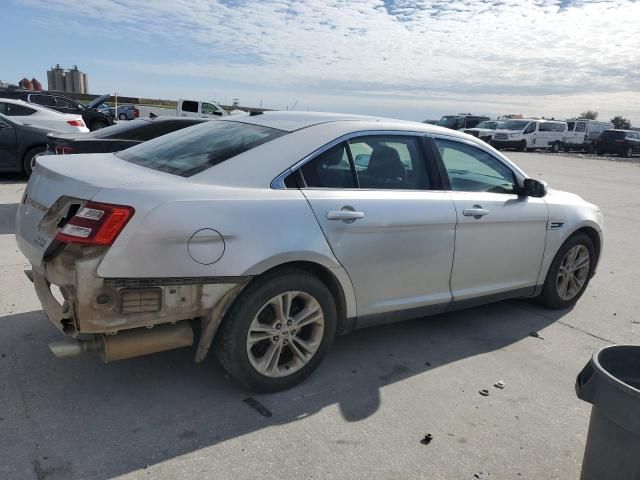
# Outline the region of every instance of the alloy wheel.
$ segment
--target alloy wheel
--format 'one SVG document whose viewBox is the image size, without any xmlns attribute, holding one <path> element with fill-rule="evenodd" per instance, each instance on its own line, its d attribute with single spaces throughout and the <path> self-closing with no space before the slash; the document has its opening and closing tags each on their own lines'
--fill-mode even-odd
<svg viewBox="0 0 640 480">
<path fill-rule="evenodd" d="M 583 245 L 576 245 L 569 249 L 563 258 L 558 271 L 556 285 L 557 291 L 560 298 L 566 301 L 570 300 L 580 293 L 588 277 L 590 266 L 590 255 L 588 249 Z"/>
<path fill-rule="evenodd" d="M 298 291 L 287 291 L 272 298 L 261 307 L 251 323 L 247 334 L 246 347 L 248 358 L 253 368 L 262 375 L 274 378 L 288 376 L 302 369 L 315 355 L 322 342 L 325 326 L 323 311 L 318 301 L 310 294 Z"/>
</svg>

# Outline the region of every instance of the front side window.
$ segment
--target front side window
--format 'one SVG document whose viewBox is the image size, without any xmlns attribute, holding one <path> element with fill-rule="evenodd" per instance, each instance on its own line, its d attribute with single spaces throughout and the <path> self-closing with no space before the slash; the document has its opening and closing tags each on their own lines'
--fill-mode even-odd
<svg viewBox="0 0 640 480">
<path fill-rule="evenodd" d="M 516 194 L 517 190 L 513 172 L 504 164 L 488 153 L 476 147 L 452 140 L 436 139 L 437 145 L 451 184 L 451 190 L 456 191 L 483 192 L 510 194 Z"/>
<path fill-rule="evenodd" d="M 349 157 L 346 143 L 343 142 L 325 151 L 303 166 L 301 169 L 307 187 L 314 188 L 356 188 L 357 184 Z"/>
<path fill-rule="evenodd" d="M 511 120 L 503 123 L 499 128 L 503 130 L 516 131 L 521 131 L 527 126 L 529 122 L 525 120 Z"/>
<path fill-rule="evenodd" d="M 539 131 L 543 131 L 548 132 L 550 131 L 561 132 L 565 131 L 566 127 L 564 123 L 554 122 L 541 122 L 539 125 Z M 580 130 L 580 124 L 577 125 L 575 131 L 578 132 L 584 132 L 584 123 L 582 124 L 583 128 Z"/>
<path fill-rule="evenodd" d="M 152 169 L 185 177 L 189 177 L 288 133 L 278 129 L 232 121 L 211 121 L 162 136 L 120 152 L 115 155 L 122 159 Z"/>
<path fill-rule="evenodd" d="M 528 134 L 532 133 L 536 131 L 536 122 L 531 122 L 523 132 L 523 134 Z"/>
<path fill-rule="evenodd" d="M 78 109 L 78 105 L 76 103 L 71 100 L 64 97 L 55 97 L 56 102 L 58 107 L 72 109 Z"/>
<path fill-rule="evenodd" d="M 220 111 L 213 105 L 209 103 L 203 103 L 202 106 L 202 114 L 209 114 L 221 116 L 222 115 Z"/>
</svg>

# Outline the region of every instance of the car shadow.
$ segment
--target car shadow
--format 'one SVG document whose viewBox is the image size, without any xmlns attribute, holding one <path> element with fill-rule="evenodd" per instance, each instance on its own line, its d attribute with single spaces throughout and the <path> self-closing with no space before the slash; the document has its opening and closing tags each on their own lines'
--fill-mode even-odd
<svg viewBox="0 0 640 480">
<path fill-rule="evenodd" d="M 134 471 L 266 428 L 298 421 L 336 404 L 347 422 L 356 422 L 372 415 L 381 407 L 381 388 L 417 375 L 428 383 L 431 372 L 447 364 L 500 349 L 524 339 L 540 342 L 529 333 L 543 329 L 564 315 L 566 311 L 549 311 L 527 301 L 508 301 L 443 315 L 356 331 L 338 338 L 319 369 L 304 383 L 287 391 L 267 395 L 248 392 L 225 373 L 211 354 L 201 365 L 193 363 L 193 350 L 183 349 L 103 365 L 95 355 L 64 359 L 54 359 L 45 344 L 62 338 L 40 311 L 0 317 L 0 324 L 12 334 L 0 336 L 0 373 L 6 394 L 0 397 L 2 412 L 15 411 L 11 421 L 0 422 L 7 445 L 14 445 L 4 452 L 0 473 L 1 478 L 81 478 L 106 479 Z"/>
<path fill-rule="evenodd" d="M 9 204 L 0 204 L 0 235 L 7 234 L 15 234 L 15 219 L 19 204 L 15 203 L 11 203 Z"/>
</svg>

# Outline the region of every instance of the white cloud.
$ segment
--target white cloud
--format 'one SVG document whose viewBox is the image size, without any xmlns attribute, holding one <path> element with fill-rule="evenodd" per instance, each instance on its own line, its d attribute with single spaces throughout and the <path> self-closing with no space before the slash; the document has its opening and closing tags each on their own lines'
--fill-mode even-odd
<svg viewBox="0 0 640 480">
<path fill-rule="evenodd" d="M 221 79 L 266 88 L 339 96 L 350 94 L 375 101 L 428 102 L 478 105 L 472 108 L 486 112 L 522 110 L 560 115 L 575 113 L 576 101 L 605 112 L 613 105 L 633 109 L 625 113 L 640 120 L 639 91 L 640 42 L 636 21 L 640 16 L 640 2 L 625 0 L 586 1 L 524 0 L 447 1 L 443 0 L 326 0 L 282 1 L 204 0 L 153 0 L 133 2 L 122 0 L 23 0 L 28 4 L 57 14 L 88 16 L 112 23 L 136 41 L 169 41 L 187 51 L 186 60 L 151 64 L 143 62 L 126 65 L 140 71 Z M 603 103 L 592 106 L 590 100 Z"/>
</svg>

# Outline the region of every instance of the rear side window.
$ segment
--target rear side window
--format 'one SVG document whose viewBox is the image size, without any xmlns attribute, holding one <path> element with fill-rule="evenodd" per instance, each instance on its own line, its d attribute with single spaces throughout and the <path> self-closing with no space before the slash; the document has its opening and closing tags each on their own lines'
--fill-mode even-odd
<svg viewBox="0 0 640 480">
<path fill-rule="evenodd" d="M 18 105 L 9 103 L 4 103 L 4 108 L 0 112 L 8 116 L 28 116 L 34 114 L 37 110 L 22 105 Z"/>
<path fill-rule="evenodd" d="M 116 155 L 124 160 L 152 169 L 185 177 L 191 176 L 201 172 L 222 162 L 281 136 L 288 132 L 267 127 L 232 121 L 219 120 L 207 122 L 189 129 L 171 133 L 120 152 Z"/>
<path fill-rule="evenodd" d="M 566 127 L 566 123 L 539 122 L 539 131 L 550 131 L 561 132 L 565 131 Z M 580 123 L 578 123 L 575 131 L 584 131 L 584 124 L 583 124 L 583 129 L 579 130 Z"/>
<path fill-rule="evenodd" d="M 324 152 L 306 164 L 301 169 L 307 187 L 316 188 L 356 188 L 357 186 L 354 173 L 350 163 L 349 156 L 345 143 L 341 143 Z"/>
<path fill-rule="evenodd" d="M 625 132 L 623 131 L 607 130 L 609 131 L 604 131 L 602 134 L 602 138 L 605 139 L 624 139 L 625 137 Z"/>
<path fill-rule="evenodd" d="M 575 131 L 578 132 L 585 132 L 586 130 L 586 125 L 588 125 L 584 122 L 578 122 L 576 125 Z"/>
<path fill-rule="evenodd" d="M 40 105 L 50 107 L 55 107 L 56 103 L 54 97 L 49 95 L 31 95 L 30 100 Z"/>
<path fill-rule="evenodd" d="M 198 102 L 194 101 L 183 101 L 182 104 L 182 111 L 194 113 L 198 113 Z"/>
</svg>

